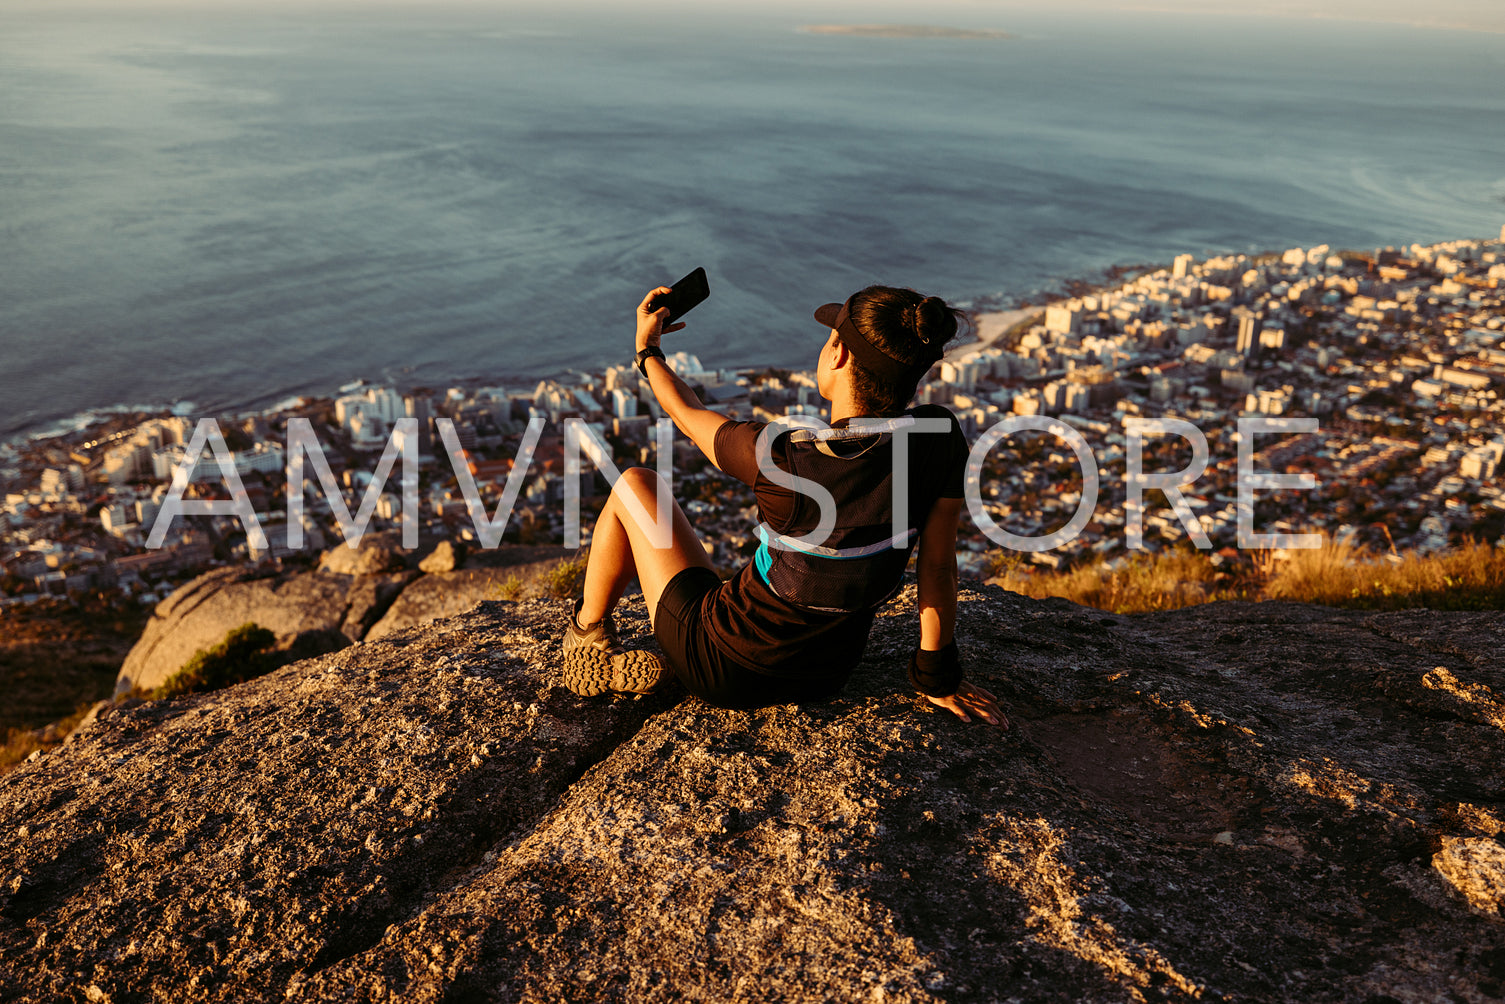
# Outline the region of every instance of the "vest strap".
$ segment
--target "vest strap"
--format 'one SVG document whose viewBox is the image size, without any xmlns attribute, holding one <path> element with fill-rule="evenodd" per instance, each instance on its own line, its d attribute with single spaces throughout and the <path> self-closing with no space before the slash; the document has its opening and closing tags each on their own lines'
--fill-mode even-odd
<svg viewBox="0 0 1505 1004">
<path fill-rule="evenodd" d="M 757 553 L 760 560 L 769 548 L 798 552 L 808 555 L 836 559 L 857 559 L 871 556 L 888 550 L 905 548 L 918 533 L 918 529 L 912 528 L 897 536 L 868 545 L 849 548 L 834 548 L 809 544 L 776 533 L 765 523 L 759 523 L 758 532 L 761 543 Z M 767 562 L 771 568 L 772 557 L 769 553 Z"/>
<path fill-rule="evenodd" d="M 900 429 L 912 427 L 916 421 L 913 416 L 901 416 L 874 423 L 838 428 L 813 429 L 807 428 L 795 429 L 789 433 L 790 442 L 816 442 L 864 437 L 877 434 L 890 434 Z"/>
</svg>

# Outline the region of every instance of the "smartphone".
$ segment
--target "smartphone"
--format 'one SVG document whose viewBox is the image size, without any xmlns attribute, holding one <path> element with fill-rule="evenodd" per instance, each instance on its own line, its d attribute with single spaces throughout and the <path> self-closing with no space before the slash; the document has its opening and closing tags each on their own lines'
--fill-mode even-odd
<svg viewBox="0 0 1505 1004">
<path fill-rule="evenodd" d="M 669 307 L 670 313 L 665 322 L 666 327 L 676 321 L 694 307 L 709 297 L 709 289 L 706 273 L 704 267 L 699 267 L 672 285 L 670 293 L 657 296 L 652 304 L 655 310 Z"/>
</svg>

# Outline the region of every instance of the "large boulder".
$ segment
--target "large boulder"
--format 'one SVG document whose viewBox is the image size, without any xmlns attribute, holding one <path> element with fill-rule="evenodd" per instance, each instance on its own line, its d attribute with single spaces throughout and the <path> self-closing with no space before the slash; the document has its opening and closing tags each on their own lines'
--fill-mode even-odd
<svg viewBox="0 0 1505 1004">
<path fill-rule="evenodd" d="M 369 541 L 356 548 L 352 548 L 346 544 L 340 544 L 323 553 L 320 558 L 319 570 L 326 573 L 356 576 L 363 576 L 402 571 L 407 568 L 407 560 L 401 552 L 378 541 Z"/>
<path fill-rule="evenodd" d="M 433 551 L 419 562 L 420 570 L 427 573 L 448 572 L 456 570 L 463 564 L 465 555 L 463 549 L 447 539 L 439 542 Z"/>
<path fill-rule="evenodd" d="M 355 579 L 349 585 L 347 596 L 348 604 L 340 628 L 341 633 L 351 641 L 364 639 L 375 624 L 379 622 L 394 603 L 416 577 L 417 573 L 399 572 L 394 574 L 378 574 L 363 576 Z"/>
<path fill-rule="evenodd" d="M 1013 729 L 963 723 L 909 693 L 902 671 L 917 634 L 912 586 L 879 618 L 862 663 L 843 696 L 825 703 L 730 713 L 670 693 L 640 700 L 578 698 L 556 685 L 564 600 L 499 603 L 303 662 L 222 692 L 106 710 L 68 743 L 0 779 L 0 1000 L 425 1000 L 1360 1001 L 1484 1000 L 1505 993 L 1505 924 L 1497 913 L 1505 733 L 1492 718 L 1505 691 L 1505 628 L 1497 614 L 1366 614 L 1287 604 L 1226 604 L 1126 618 L 983 588 L 963 592 L 957 628 L 971 677 L 1007 701 Z M 641 600 L 619 609 L 625 633 L 647 631 Z"/>
<path fill-rule="evenodd" d="M 342 630 L 352 609 L 352 577 L 318 572 L 267 575 L 246 567 L 215 569 L 190 581 L 158 604 L 141 637 L 128 654 L 117 677 L 116 693 L 157 688 L 199 650 L 217 644 L 235 627 L 252 621 L 275 633 L 281 646 L 327 651 L 349 642 Z M 367 610 L 363 616 L 372 621 L 380 614 Z"/>
</svg>

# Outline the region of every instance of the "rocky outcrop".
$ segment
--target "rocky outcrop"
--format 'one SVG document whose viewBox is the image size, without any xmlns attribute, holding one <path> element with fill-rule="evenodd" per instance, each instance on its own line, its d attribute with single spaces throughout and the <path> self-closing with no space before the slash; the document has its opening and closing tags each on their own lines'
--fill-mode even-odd
<svg viewBox="0 0 1505 1004">
<path fill-rule="evenodd" d="M 498 603 L 290 666 L 224 692 L 108 710 L 86 731 L 0 780 L 0 1000 L 413 1000 L 1484 1001 L 1505 994 L 1505 922 L 1498 905 L 1504 751 L 1505 627 L 1499 614 L 1364 614 L 1286 604 L 1226 604 L 1127 618 L 981 587 L 963 593 L 957 630 L 974 678 L 1009 702 L 1013 730 L 964 724 L 909 693 L 902 670 L 915 636 L 912 588 L 879 619 L 862 664 L 843 696 L 827 703 L 728 713 L 670 693 L 640 700 L 579 699 L 556 685 L 561 601 Z M 647 629 L 639 601 L 619 614 L 627 631 Z"/>
<path fill-rule="evenodd" d="M 353 612 L 352 578 L 321 572 L 267 575 L 243 567 L 213 570 L 187 583 L 158 605 L 139 640 L 126 657 L 117 678 L 116 693 L 157 688 L 199 650 L 218 644 L 231 629 L 252 620 L 276 634 L 282 646 L 327 651 L 348 643 L 341 631 Z"/>
<path fill-rule="evenodd" d="M 378 574 L 361 577 L 350 581 L 347 594 L 348 605 L 340 627 L 341 635 L 352 641 L 361 640 L 367 636 L 373 626 L 382 619 L 402 592 L 416 577 L 413 573 L 400 572 L 393 574 Z"/>
<path fill-rule="evenodd" d="M 462 549 L 448 540 L 443 540 L 435 548 L 432 553 L 420 561 L 419 566 L 420 570 L 427 573 L 448 572 L 456 570 L 463 564 L 465 555 Z"/>
<path fill-rule="evenodd" d="M 382 618 L 372 626 L 368 637 L 373 640 L 441 618 L 465 612 L 485 600 L 498 598 L 502 585 L 514 574 L 505 569 L 484 568 L 480 569 L 430 573 L 409 586 L 391 605 Z"/>
<path fill-rule="evenodd" d="M 353 548 L 345 544 L 338 545 L 328 550 L 320 557 L 319 571 L 350 576 L 366 576 L 405 570 L 407 563 L 400 552 L 380 541 L 368 540 L 361 546 Z"/>
<path fill-rule="evenodd" d="M 477 567 L 464 571 L 455 570 L 464 562 L 464 552 L 447 541 L 432 542 L 413 552 L 398 548 L 393 535 L 370 535 L 357 550 L 341 544 L 323 553 L 315 571 L 239 567 L 215 569 L 186 583 L 158 605 L 137 644 L 129 652 L 116 678 L 116 695 L 158 687 L 200 649 L 219 643 L 231 629 L 252 621 L 274 632 L 288 658 L 332 651 L 359 639 L 374 638 L 469 609 L 482 599 L 499 597 L 501 584 L 512 581 L 518 594 L 536 593 L 539 575 L 560 562 L 561 548 L 513 547 L 500 549 L 472 562 Z"/>
</svg>

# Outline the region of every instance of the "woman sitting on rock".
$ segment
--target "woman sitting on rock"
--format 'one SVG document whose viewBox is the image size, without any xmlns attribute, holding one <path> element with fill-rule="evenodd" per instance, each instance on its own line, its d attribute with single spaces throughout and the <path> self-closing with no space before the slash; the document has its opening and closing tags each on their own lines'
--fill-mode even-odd
<svg viewBox="0 0 1505 1004">
<path fill-rule="evenodd" d="M 672 533 L 668 547 L 658 547 L 626 507 L 629 496 L 648 514 L 657 513 L 658 474 L 647 468 L 630 468 L 619 478 L 594 530 L 581 600 L 564 639 L 564 681 L 575 693 L 650 692 L 672 674 L 694 695 L 721 708 L 746 708 L 827 698 L 838 693 L 862 655 L 876 611 L 897 592 L 911 552 L 917 547 L 920 644 L 909 662 L 909 680 L 933 703 L 968 721 L 974 716 L 1007 726 L 992 694 L 964 680 L 953 635 L 957 597 L 955 548 L 968 446 L 954 416 L 942 406 L 904 407 L 957 330 L 957 313 L 941 300 L 904 289 L 872 286 L 814 313 L 830 331 L 815 367 L 819 393 L 830 402 L 831 427 L 772 429 L 760 466 L 757 447 L 766 423 L 736 421 L 702 406 L 694 392 L 668 367 L 659 346 L 667 311 L 651 305 L 668 287 L 652 290 L 637 309 L 637 363 L 663 410 L 716 467 L 753 488 L 762 520 L 756 557 L 724 583 L 714 571 L 699 538 L 678 505 L 669 499 Z M 667 667 L 649 652 L 624 650 L 615 638 L 610 613 L 634 577 L 639 581 Z M 895 445 L 909 461 L 895 468 Z M 894 505 L 906 506 L 895 525 Z"/>
</svg>

